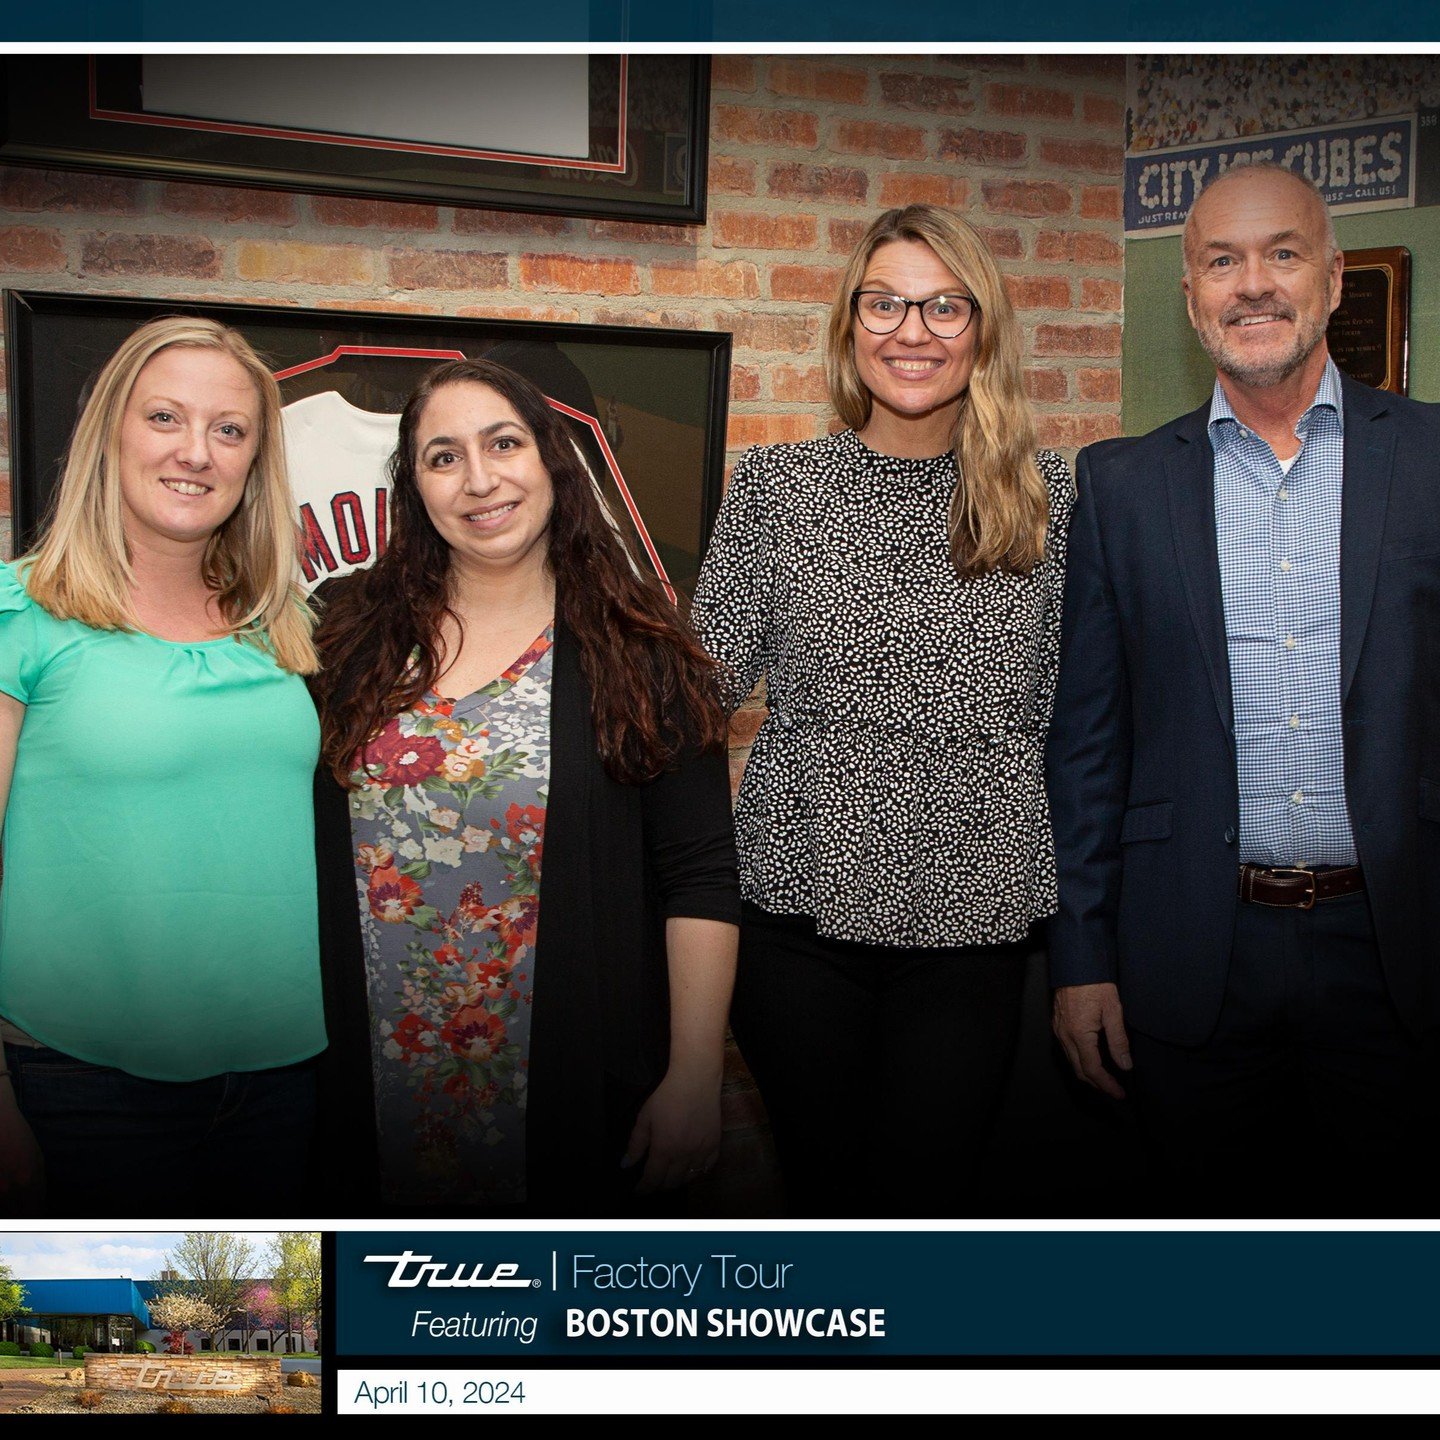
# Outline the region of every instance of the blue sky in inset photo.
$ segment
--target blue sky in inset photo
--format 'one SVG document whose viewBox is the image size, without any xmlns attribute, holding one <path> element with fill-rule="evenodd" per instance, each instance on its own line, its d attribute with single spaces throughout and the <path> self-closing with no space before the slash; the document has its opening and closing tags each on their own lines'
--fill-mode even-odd
<svg viewBox="0 0 1440 1440">
<path fill-rule="evenodd" d="M 164 1256 L 182 1242 L 183 1232 L 0 1232 L 0 1257 L 18 1279 L 127 1278 L 141 1281 L 156 1278 L 164 1265 Z M 275 1232 L 243 1232 L 259 1256 L 268 1246 Z"/>
</svg>

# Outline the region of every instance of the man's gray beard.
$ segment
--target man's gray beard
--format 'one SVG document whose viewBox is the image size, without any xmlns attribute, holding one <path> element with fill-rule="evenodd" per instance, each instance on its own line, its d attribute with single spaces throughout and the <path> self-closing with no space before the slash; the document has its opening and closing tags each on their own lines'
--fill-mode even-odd
<svg viewBox="0 0 1440 1440">
<path fill-rule="evenodd" d="M 1302 330 L 1297 332 L 1294 345 L 1288 354 L 1268 362 L 1248 364 L 1231 354 L 1223 343 L 1215 344 L 1205 329 L 1197 332 L 1202 347 L 1221 374 L 1240 383 L 1256 389 L 1271 388 L 1284 382 L 1301 369 L 1325 337 L 1327 324 L 1322 323 L 1309 334 Z"/>
</svg>

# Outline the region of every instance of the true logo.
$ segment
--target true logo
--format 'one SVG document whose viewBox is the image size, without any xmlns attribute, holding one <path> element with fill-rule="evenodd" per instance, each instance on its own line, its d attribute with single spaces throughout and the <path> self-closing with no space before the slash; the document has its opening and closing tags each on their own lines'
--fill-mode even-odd
<svg viewBox="0 0 1440 1440">
<path fill-rule="evenodd" d="M 540 1288 L 540 1280 L 520 1276 L 518 1262 L 495 1263 L 487 1276 L 485 1262 L 475 1262 L 467 1271 L 465 1261 L 449 1266 L 433 1260 L 432 1256 L 418 1254 L 408 1249 L 400 1255 L 365 1255 L 364 1262 L 393 1264 L 393 1268 L 387 1282 L 387 1288 L 455 1288 L 500 1289 Z"/>
</svg>

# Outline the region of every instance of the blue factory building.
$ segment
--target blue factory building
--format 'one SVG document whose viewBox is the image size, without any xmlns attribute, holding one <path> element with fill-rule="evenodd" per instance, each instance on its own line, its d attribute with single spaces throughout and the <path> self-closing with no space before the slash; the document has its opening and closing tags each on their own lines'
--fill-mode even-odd
<svg viewBox="0 0 1440 1440">
<path fill-rule="evenodd" d="M 13 1341 L 24 1347 L 40 1341 L 68 1354 L 78 1346 L 109 1353 L 134 1353 L 142 1339 L 162 1348 L 166 1334 L 153 1327 L 147 1306 L 160 1287 L 155 1281 L 138 1281 L 127 1278 L 29 1280 L 18 1277 L 27 1314 L 0 1321 L 0 1342 Z M 315 1337 L 309 1331 L 264 1330 L 249 1324 L 244 1328 L 226 1328 L 213 1337 L 215 1350 L 251 1353 L 293 1352 L 313 1347 Z M 212 1349 L 212 1337 L 192 1330 L 186 1337 L 198 1352 Z"/>
<path fill-rule="evenodd" d="M 106 1279 L 68 1279 L 20 1280 L 28 1313 L 0 1324 L 0 1339 L 19 1341 L 23 1346 L 41 1340 L 59 1349 L 72 1350 L 76 1345 L 116 1353 L 134 1352 L 137 1340 L 143 1338 L 151 1325 L 145 1301 L 154 1294 L 154 1284 L 124 1278 Z"/>
</svg>

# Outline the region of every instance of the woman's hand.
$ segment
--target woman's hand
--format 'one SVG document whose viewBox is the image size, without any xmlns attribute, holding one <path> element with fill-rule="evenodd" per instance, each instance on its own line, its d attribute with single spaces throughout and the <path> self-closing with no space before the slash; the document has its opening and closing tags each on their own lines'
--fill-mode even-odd
<svg viewBox="0 0 1440 1440">
<path fill-rule="evenodd" d="M 718 1160 L 721 1136 L 720 1077 L 707 1066 L 703 1072 L 689 1071 L 673 1065 L 639 1111 L 622 1164 L 628 1168 L 645 1159 L 645 1171 L 635 1193 L 644 1194 L 679 1188 L 711 1170 Z"/>
<path fill-rule="evenodd" d="M 40 1214 L 44 1188 L 43 1158 L 32 1131 L 19 1109 L 8 1078 L 0 1077 L 0 1213 L 16 1216 L 28 1213 Z"/>
<path fill-rule="evenodd" d="M 635 1193 L 647 1194 L 684 1185 L 712 1169 L 718 1159 L 721 1135 L 720 1095 L 726 1018 L 734 980 L 738 931 L 735 925 L 701 918 L 671 917 L 665 922 L 671 1014 L 670 1062 L 666 1076 L 640 1109 L 622 1165 L 633 1166 L 646 1156 L 645 1171 Z"/>
</svg>

